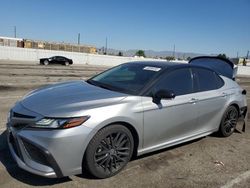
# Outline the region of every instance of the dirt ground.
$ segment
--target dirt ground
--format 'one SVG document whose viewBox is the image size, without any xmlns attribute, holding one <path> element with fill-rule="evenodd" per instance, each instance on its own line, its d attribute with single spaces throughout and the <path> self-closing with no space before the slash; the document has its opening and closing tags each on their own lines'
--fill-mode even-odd
<svg viewBox="0 0 250 188">
<path fill-rule="evenodd" d="M 87 174 L 72 176 L 60 179 L 49 179 L 34 175 L 20 169 L 12 159 L 6 145 L 6 139 L 5 126 L 7 114 L 10 108 L 28 92 L 43 85 L 69 80 L 83 80 L 108 68 L 87 65 L 79 66 L 41 66 L 33 62 L 26 62 L 0 61 L 0 161 L 0 187 L 44 187 L 100 187 L 104 188 L 121 187 L 179 187 L 183 188 L 194 187 L 242 187 L 250 187 L 250 126 L 247 125 L 245 133 L 236 132 L 228 138 L 222 138 L 216 135 L 209 136 L 181 145 L 145 155 L 131 161 L 123 171 L 114 177 L 103 180 L 94 179 Z M 237 81 L 248 91 L 248 98 L 250 98 L 250 77 L 238 77 Z"/>
</svg>

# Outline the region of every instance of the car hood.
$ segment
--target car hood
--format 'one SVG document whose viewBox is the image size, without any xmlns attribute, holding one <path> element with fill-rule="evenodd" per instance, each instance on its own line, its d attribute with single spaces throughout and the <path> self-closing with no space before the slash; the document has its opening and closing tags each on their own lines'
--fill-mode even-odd
<svg viewBox="0 0 250 188">
<path fill-rule="evenodd" d="M 22 106 L 32 111 L 40 114 L 47 117 L 71 117 L 78 116 L 80 112 L 89 109 L 104 106 L 111 105 L 117 103 L 126 97 L 128 95 L 121 93 L 112 91 L 95 86 L 91 85 L 86 82 L 82 81 L 71 81 L 52 85 L 33 91 L 25 96 L 21 102 Z"/>
</svg>

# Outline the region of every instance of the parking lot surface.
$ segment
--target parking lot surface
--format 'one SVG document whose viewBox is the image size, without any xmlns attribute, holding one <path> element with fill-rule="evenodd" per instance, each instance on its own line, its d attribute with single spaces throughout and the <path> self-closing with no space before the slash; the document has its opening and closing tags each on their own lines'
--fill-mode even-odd
<svg viewBox="0 0 250 188">
<path fill-rule="evenodd" d="M 5 127 L 7 114 L 12 105 L 30 91 L 41 86 L 58 82 L 69 80 L 84 80 L 109 67 L 84 65 L 82 66 L 41 66 L 33 62 L 26 63 L 24 62 L 0 61 L 0 99 L 1 103 L 0 108 L 0 188 L 29 187 L 86 187 L 90 188 L 95 187 L 109 188 L 116 187 L 182 187 L 223 187 L 227 188 L 232 187 L 250 187 L 250 125 L 247 123 L 246 132 L 237 131 L 231 136 L 227 138 L 221 138 L 215 134 L 187 143 L 142 156 L 131 161 L 123 171 L 114 177 L 107 179 L 101 180 L 93 178 L 86 173 L 82 175 L 72 176 L 59 179 L 49 179 L 34 175 L 20 169 L 13 160 L 6 145 L 6 136 Z M 237 81 L 242 87 L 248 91 L 248 98 L 250 98 L 250 77 L 238 77 Z M 241 130 L 241 124 L 237 129 Z"/>
</svg>

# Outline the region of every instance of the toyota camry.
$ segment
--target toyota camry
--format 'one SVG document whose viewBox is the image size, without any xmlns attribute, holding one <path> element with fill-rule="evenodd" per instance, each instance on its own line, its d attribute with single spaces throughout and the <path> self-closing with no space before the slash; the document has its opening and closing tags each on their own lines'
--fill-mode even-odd
<svg viewBox="0 0 250 188">
<path fill-rule="evenodd" d="M 51 178 L 67 176 L 81 173 L 86 171 L 98 178 L 105 178 L 113 176 L 122 170 L 133 156 L 137 156 L 199 138 L 217 132 L 224 137 L 228 137 L 234 132 L 238 120 L 246 117 L 247 112 L 246 91 L 239 86 L 234 80 L 234 64 L 228 60 L 215 57 L 196 57 L 186 64 L 181 64 L 166 62 L 147 61 L 125 63 L 110 69 L 85 81 L 71 81 L 43 87 L 29 93 L 10 110 L 7 123 L 8 143 L 11 153 L 19 167 L 32 173 Z"/>
</svg>

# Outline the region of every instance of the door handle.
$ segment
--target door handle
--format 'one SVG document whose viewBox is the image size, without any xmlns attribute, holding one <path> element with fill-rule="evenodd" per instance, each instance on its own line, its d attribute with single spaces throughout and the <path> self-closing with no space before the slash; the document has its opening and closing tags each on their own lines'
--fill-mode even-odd
<svg viewBox="0 0 250 188">
<path fill-rule="evenodd" d="M 190 103 L 195 103 L 199 100 L 195 98 L 191 98 L 189 102 Z"/>
<path fill-rule="evenodd" d="M 223 92 L 221 96 L 224 97 L 226 97 L 228 94 L 224 92 Z"/>
</svg>

